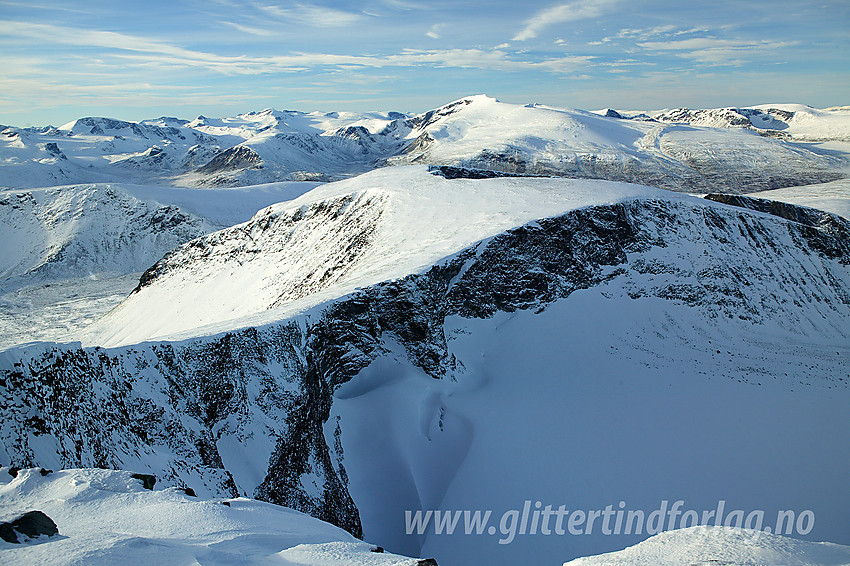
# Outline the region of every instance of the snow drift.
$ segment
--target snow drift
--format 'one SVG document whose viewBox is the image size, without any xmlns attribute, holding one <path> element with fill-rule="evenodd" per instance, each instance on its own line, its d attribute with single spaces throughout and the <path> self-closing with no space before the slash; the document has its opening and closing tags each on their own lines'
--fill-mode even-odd
<svg viewBox="0 0 850 566">
<path fill-rule="evenodd" d="M 703 565 L 747 566 L 757 564 L 763 566 L 842 566 L 850 563 L 850 547 L 828 543 L 819 543 L 797 540 L 762 532 L 724 527 L 693 527 L 686 529 L 666 532 L 656 535 L 641 543 L 624 550 L 599 556 L 581 558 L 568 562 L 563 566 L 678 566 L 682 564 Z"/>
<path fill-rule="evenodd" d="M 3 516 L 19 514 L 28 509 L 40 509 L 56 522 L 60 534 L 49 537 L 44 536 L 14 544 L 0 541 L 0 555 L 7 564 L 73 565 L 102 564 L 186 565 L 279 564 L 283 566 L 414 566 L 420 561 L 392 554 L 371 552 L 376 547 L 356 539 L 343 530 L 289 509 L 244 498 L 222 499 L 197 498 L 176 487 L 149 490 L 128 471 L 85 469 L 61 470 L 44 475 L 37 469 L 16 470 L 13 478 L 6 467 L 0 470 L 0 512 Z"/>
</svg>

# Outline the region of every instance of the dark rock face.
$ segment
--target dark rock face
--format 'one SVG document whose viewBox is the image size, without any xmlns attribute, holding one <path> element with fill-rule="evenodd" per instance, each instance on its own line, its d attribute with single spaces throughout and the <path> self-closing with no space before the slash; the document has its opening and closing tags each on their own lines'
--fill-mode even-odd
<svg viewBox="0 0 850 566">
<path fill-rule="evenodd" d="M 223 151 L 214 157 L 207 163 L 196 170 L 199 173 L 210 174 L 236 170 L 246 168 L 256 168 L 261 167 L 263 161 L 261 157 L 252 149 L 246 146 L 235 146 Z"/>
<path fill-rule="evenodd" d="M 749 118 L 738 110 L 733 108 L 715 109 L 705 109 L 693 110 L 686 108 L 678 108 L 656 116 L 656 119 L 663 122 L 684 123 L 699 123 L 705 121 L 713 121 L 726 127 L 735 126 L 753 126 Z"/>
<path fill-rule="evenodd" d="M 445 166 L 430 166 L 429 170 L 432 174 L 437 175 L 450 180 L 455 179 L 485 179 L 507 177 L 520 177 L 520 174 L 506 172 L 465 168 L 461 167 Z"/>
<path fill-rule="evenodd" d="M 437 109 L 429 111 L 424 114 L 409 119 L 410 127 L 424 129 L 440 120 L 442 118 L 456 113 L 463 109 L 463 107 L 472 103 L 473 101 L 469 99 L 462 99 L 446 105 Z"/>
<path fill-rule="evenodd" d="M 821 223 L 790 222 L 715 205 L 697 206 L 687 202 L 641 200 L 586 208 L 512 229 L 459 253 L 423 272 L 372 286 L 325 305 L 320 311 L 260 328 L 250 328 L 178 343 L 152 343 L 114 349 L 43 345 L 8 353 L 0 361 L 0 438 L 16 464 L 38 466 L 43 439 L 31 442 L 32 437 L 48 436 L 57 448 L 51 456 L 65 467 L 131 467 L 135 463 L 155 461 L 162 466 L 156 476 L 180 486 L 190 483 L 227 498 L 248 492 L 262 500 L 287 505 L 361 535 L 360 513 L 350 496 L 341 445 L 327 439 L 333 392 L 390 349 L 387 343 L 401 344 L 411 362 L 436 379 L 453 378 L 463 362 L 456 359 L 446 339 L 445 317 L 488 318 L 499 312 L 538 311 L 577 290 L 617 283 L 630 297 L 656 297 L 706 310 L 707 315 L 759 321 L 772 316 L 776 322 L 793 316 L 797 304 L 824 311 L 848 312 L 850 293 L 844 285 L 850 252 L 845 236 L 849 224 L 839 218 L 837 230 Z M 270 452 L 252 454 L 252 464 L 265 472 L 259 485 L 241 485 L 231 475 L 221 446 L 248 443 L 259 437 L 271 439 Z M 712 252 L 698 265 L 657 250 L 699 243 Z M 753 260 L 770 253 L 770 267 Z M 156 451 L 160 458 L 144 460 Z"/>
<path fill-rule="evenodd" d="M 17 533 L 24 535 L 29 538 L 36 538 L 43 535 L 50 536 L 59 534 L 58 528 L 51 518 L 42 512 L 37 511 L 30 511 L 12 521 L 0 523 L 0 537 L 7 542 L 12 543 L 19 544 Z"/>
<path fill-rule="evenodd" d="M 60 159 L 67 160 L 67 156 L 63 153 L 56 142 L 50 142 L 45 144 L 44 149 L 50 154 Z"/>
<path fill-rule="evenodd" d="M 716 193 L 712 193 L 703 197 L 709 200 L 769 214 L 808 226 L 818 228 L 826 232 L 846 241 L 850 240 L 850 234 L 847 221 L 832 213 L 812 208 L 773 200 L 757 198 L 740 195 L 735 195 Z"/>
</svg>

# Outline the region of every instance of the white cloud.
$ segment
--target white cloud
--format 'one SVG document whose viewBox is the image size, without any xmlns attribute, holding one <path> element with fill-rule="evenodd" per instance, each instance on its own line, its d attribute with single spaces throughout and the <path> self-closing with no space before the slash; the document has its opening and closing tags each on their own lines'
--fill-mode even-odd
<svg viewBox="0 0 850 566">
<path fill-rule="evenodd" d="M 646 28 L 623 28 L 616 35 L 605 37 L 600 41 L 588 43 L 591 45 L 600 45 L 621 39 L 630 39 L 638 41 L 648 41 L 653 38 L 660 37 L 674 37 L 698 33 L 706 33 L 712 30 L 708 28 L 702 27 L 680 28 L 674 25 L 665 25 Z M 715 29 L 725 29 L 732 26 L 722 26 Z"/>
<path fill-rule="evenodd" d="M 441 38 L 440 32 L 445 26 L 445 24 L 434 24 L 430 29 L 425 35 L 430 38 L 437 39 Z"/>
<path fill-rule="evenodd" d="M 525 27 L 513 37 L 513 41 L 522 41 L 534 38 L 545 28 L 555 24 L 578 20 L 598 17 L 607 12 L 618 3 L 618 0 L 578 0 L 580 1 L 554 6 L 539 12 L 525 22 Z"/>
<path fill-rule="evenodd" d="M 800 42 L 794 41 L 749 40 L 724 39 L 705 37 L 699 37 L 682 40 L 637 43 L 639 47 L 652 51 L 661 51 L 674 52 L 677 56 L 708 65 L 729 65 L 740 66 L 755 55 L 762 55 L 771 54 L 780 49 L 796 45 Z"/>
<path fill-rule="evenodd" d="M 116 73 L 124 73 L 128 68 L 127 61 L 133 62 L 132 68 L 147 68 L 165 70 L 184 68 L 198 68 L 230 75 L 255 75 L 312 70 L 318 67 L 355 68 L 370 68 L 427 66 L 445 68 L 473 68 L 506 71 L 539 70 L 555 73 L 570 73 L 583 66 L 594 58 L 586 56 L 568 56 L 545 59 L 534 59 L 515 53 L 511 54 L 501 49 L 486 50 L 480 49 L 419 50 L 404 49 L 399 53 L 383 55 L 357 55 L 322 53 L 296 53 L 268 56 L 228 56 L 183 48 L 160 40 L 118 33 L 21 22 L 0 21 L 0 27 L 7 30 L 6 35 L 13 38 L 39 40 L 49 36 L 54 44 L 79 47 L 101 47 L 98 64 L 106 70 L 113 68 Z M 27 74 L 32 75 L 41 67 L 56 67 L 57 62 L 45 58 L 40 65 L 33 65 Z"/>
<path fill-rule="evenodd" d="M 266 37 L 277 35 L 278 32 L 268 29 L 250 26 L 247 26 L 233 22 L 225 21 L 221 21 L 222 24 L 232 27 L 237 30 L 250 35 Z"/>
<path fill-rule="evenodd" d="M 291 8 L 284 8 L 277 6 L 258 6 L 262 11 L 279 19 L 296 21 L 314 27 L 343 27 L 357 24 L 363 19 L 363 15 L 309 4 L 296 4 Z"/>
</svg>

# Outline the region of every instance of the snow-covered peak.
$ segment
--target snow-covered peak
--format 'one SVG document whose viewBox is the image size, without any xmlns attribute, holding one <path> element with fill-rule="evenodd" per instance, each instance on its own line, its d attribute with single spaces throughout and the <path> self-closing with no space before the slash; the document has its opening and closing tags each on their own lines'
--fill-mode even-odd
<svg viewBox="0 0 850 566">
<path fill-rule="evenodd" d="M 379 169 L 352 179 L 321 186 L 298 198 L 260 210 L 251 221 L 198 239 L 174 251 L 147 272 L 139 290 L 87 332 L 87 342 L 106 345 L 133 343 L 262 313 L 274 307 L 277 317 L 350 292 L 356 288 L 422 271 L 444 258 L 503 231 L 537 219 L 559 215 L 573 209 L 637 198 L 682 199 L 691 197 L 635 185 L 598 181 L 535 178 L 529 179 L 448 180 L 428 172 L 423 166 Z M 168 305 L 168 310 L 151 317 L 154 305 Z"/>
<path fill-rule="evenodd" d="M 131 127 L 132 123 L 125 121 L 102 117 L 83 117 L 67 123 L 57 128 L 58 130 L 72 134 L 104 134 L 108 131 L 113 131 L 126 129 Z"/>
</svg>

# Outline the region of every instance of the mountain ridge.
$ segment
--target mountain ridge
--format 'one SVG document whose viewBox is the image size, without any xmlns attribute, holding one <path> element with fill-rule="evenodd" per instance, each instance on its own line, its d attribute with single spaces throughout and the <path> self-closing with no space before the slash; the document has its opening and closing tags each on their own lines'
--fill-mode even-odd
<svg viewBox="0 0 850 566">
<path fill-rule="evenodd" d="M 844 110 L 818 110 L 796 105 L 701 110 L 678 109 L 656 114 L 651 120 L 619 113 L 617 117 L 539 105 L 513 105 L 479 94 L 463 98 L 422 114 L 275 111 L 271 109 L 218 119 L 201 116 L 193 120 L 165 118 L 135 122 L 95 117 L 80 118 L 60 127 L 26 128 L 5 127 L 0 134 L 0 167 L 7 187 L 22 188 L 84 182 L 154 182 L 182 186 L 235 186 L 287 180 L 337 180 L 391 164 L 420 163 L 569 177 L 610 179 L 688 191 L 745 192 L 832 181 L 846 176 L 848 150 L 842 159 L 804 143 L 827 140 L 850 141 L 850 119 Z"/>
</svg>

